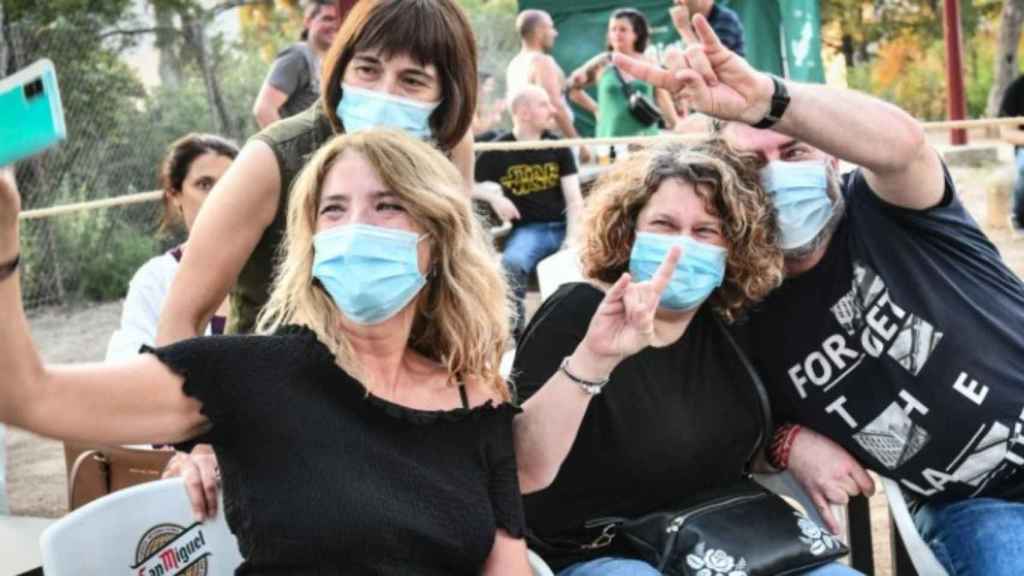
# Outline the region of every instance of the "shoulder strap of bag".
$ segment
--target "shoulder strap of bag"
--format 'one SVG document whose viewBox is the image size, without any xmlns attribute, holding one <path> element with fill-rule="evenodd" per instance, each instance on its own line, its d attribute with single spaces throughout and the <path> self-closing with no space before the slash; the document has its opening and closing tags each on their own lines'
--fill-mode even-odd
<svg viewBox="0 0 1024 576">
<path fill-rule="evenodd" d="M 716 324 L 735 353 L 749 377 L 759 405 L 763 426 L 757 443 L 748 461 L 752 461 L 757 452 L 763 448 L 773 435 L 774 431 L 774 426 L 772 418 L 769 398 L 764 384 L 745 353 L 737 343 L 717 313 L 713 313 Z"/>
<path fill-rule="evenodd" d="M 83 451 L 76 459 L 69 473 L 68 488 L 68 498 L 69 510 L 74 510 L 94 500 L 110 493 L 110 484 L 109 461 L 100 449 Z"/>
<path fill-rule="evenodd" d="M 619 82 L 627 102 L 629 102 L 632 97 L 633 92 L 634 92 L 632 88 L 625 80 L 617 66 L 613 63 L 609 62 L 609 65 L 612 69 L 615 75 Z"/>
</svg>

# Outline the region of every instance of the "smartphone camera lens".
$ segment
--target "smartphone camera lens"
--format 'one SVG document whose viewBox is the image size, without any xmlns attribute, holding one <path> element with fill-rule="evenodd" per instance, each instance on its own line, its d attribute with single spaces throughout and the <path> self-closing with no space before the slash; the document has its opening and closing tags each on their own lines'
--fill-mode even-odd
<svg viewBox="0 0 1024 576">
<path fill-rule="evenodd" d="M 29 83 L 24 86 L 24 93 L 27 101 L 37 97 L 42 94 L 44 89 L 42 79 L 40 78 Z"/>
</svg>

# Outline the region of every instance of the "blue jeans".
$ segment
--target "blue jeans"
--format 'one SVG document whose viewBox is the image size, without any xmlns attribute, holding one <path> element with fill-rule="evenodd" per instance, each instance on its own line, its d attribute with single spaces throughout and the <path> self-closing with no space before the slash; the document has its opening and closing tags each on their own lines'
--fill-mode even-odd
<svg viewBox="0 0 1024 576">
<path fill-rule="evenodd" d="M 605 557 L 571 565 L 558 573 L 558 576 L 661 576 L 657 569 L 643 561 L 612 557 Z M 834 562 L 806 572 L 803 576 L 849 576 L 860 575 L 861 573 L 842 564 Z"/>
<path fill-rule="evenodd" d="M 1013 193 L 1012 214 L 1018 227 L 1024 228 L 1024 149 L 1016 151 L 1016 163 L 1017 175 L 1014 184 Z"/>
<path fill-rule="evenodd" d="M 954 576 L 1007 576 L 1024 574 L 1024 504 L 991 498 L 975 498 L 949 503 L 925 503 L 914 515 L 915 522 L 923 539 L 931 548 L 939 562 Z"/>
<path fill-rule="evenodd" d="M 563 222 L 528 222 L 515 225 L 506 242 L 502 257 L 502 264 L 506 271 L 515 297 L 518 315 L 516 334 L 520 333 L 525 323 L 523 302 L 530 276 L 539 261 L 559 250 L 565 238 L 567 225 Z"/>
</svg>

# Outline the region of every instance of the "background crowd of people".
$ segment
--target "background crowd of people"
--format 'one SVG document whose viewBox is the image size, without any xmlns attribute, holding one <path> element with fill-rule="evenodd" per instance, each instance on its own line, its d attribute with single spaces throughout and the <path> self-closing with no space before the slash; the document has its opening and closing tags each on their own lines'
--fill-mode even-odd
<svg viewBox="0 0 1024 576">
<path fill-rule="evenodd" d="M 640 136 L 685 129 L 679 118 L 692 113 L 715 118 L 716 129 L 693 142 L 637 146 L 604 170 L 584 201 L 579 171 L 594 152 L 578 146 L 473 152 L 474 136 L 493 129 L 495 119 L 477 105 L 488 83 L 478 77 L 475 33 L 455 0 L 363 0 L 308 6 L 304 38 L 277 57 L 252 110 L 264 129 L 241 147 L 214 135 L 190 134 L 172 144 L 161 170 L 167 222 L 182 222 L 188 242 L 148 262 L 134 278 L 105 364 L 71 367 L 44 365 L 28 330 L 18 283 L 20 195 L 10 174 L 0 173 L 0 420 L 51 437 L 111 444 L 170 443 L 179 451 L 169 471 L 184 476 L 198 519 L 217 513 L 218 491 L 250 574 L 290 574 L 328 570 L 400 574 L 528 574 L 527 543 L 563 576 L 658 574 L 661 567 L 626 538 L 596 539 L 592 529 L 691 506 L 698 495 L 742 483 L 752 471 L 790 470 L 828 523 L 816 535 L 838 530 L 829 506 L 875 490 L 868 468 L 897 480 L 911 499 L 918 528 L 950 574 L 1019 574 L 1024 556 L 1020 419 L 1024 405 L 1024 286 L 965 210 L 944 165 L 912 116 L 858 92 L 786 81 L 748 65 L 736 15 L 711 1 L 680 0 L 668 6 L 681 41 L 661 62 L 646 54 L 650 26 L 642 12 L 627 7 L 611 12 L 604 51 L 567 76 L 548 52 L 559 35 L 550 14 L 528 9 L 516 20 L 523 47 L 505 71 L 511 130 L 490 135 L 500 144 L 577 138 L 570 99 L 597 117 L 597 136 Z M 528 319 L 523 298 L 539 260 L 566 249 L 578 265 L 579 281 L 564 284 Z M 773 568 L 820 576 L 858 573 L 795 536 L 794 551 Z M 472 201 L 513 224 L 500 255 Z M 708 543 L 702 541 L 673 559 L 694 568 Z M 502 358 L 514 353 L 511 373 L 502 373 Z M 840 160 L 855 168 L 839 175 Z"/>
</svg>

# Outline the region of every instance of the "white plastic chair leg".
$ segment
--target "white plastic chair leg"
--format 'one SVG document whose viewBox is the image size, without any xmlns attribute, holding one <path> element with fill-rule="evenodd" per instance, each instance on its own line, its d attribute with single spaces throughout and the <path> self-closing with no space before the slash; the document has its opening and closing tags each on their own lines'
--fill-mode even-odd
<svg viewBox="0 0 1024 576">
<path fill-rule="evenodd" d="M 921 536 L 907 506 L 902 490 L 894 480 L 883 477 L 881 479 L 889 507 L 890 512 L 908 555 L 916 571 L 923 576 L 948 576 L 948 572 L 938 561 L 930 548 Z"/>
<path fill-rule="evenodd" d="M 533 576 L 554 576 L 553 572 L 540 556 L 533 551 L 528 549 L 527 551 L 529 564 L 532 571 Z"/>
</svg>

